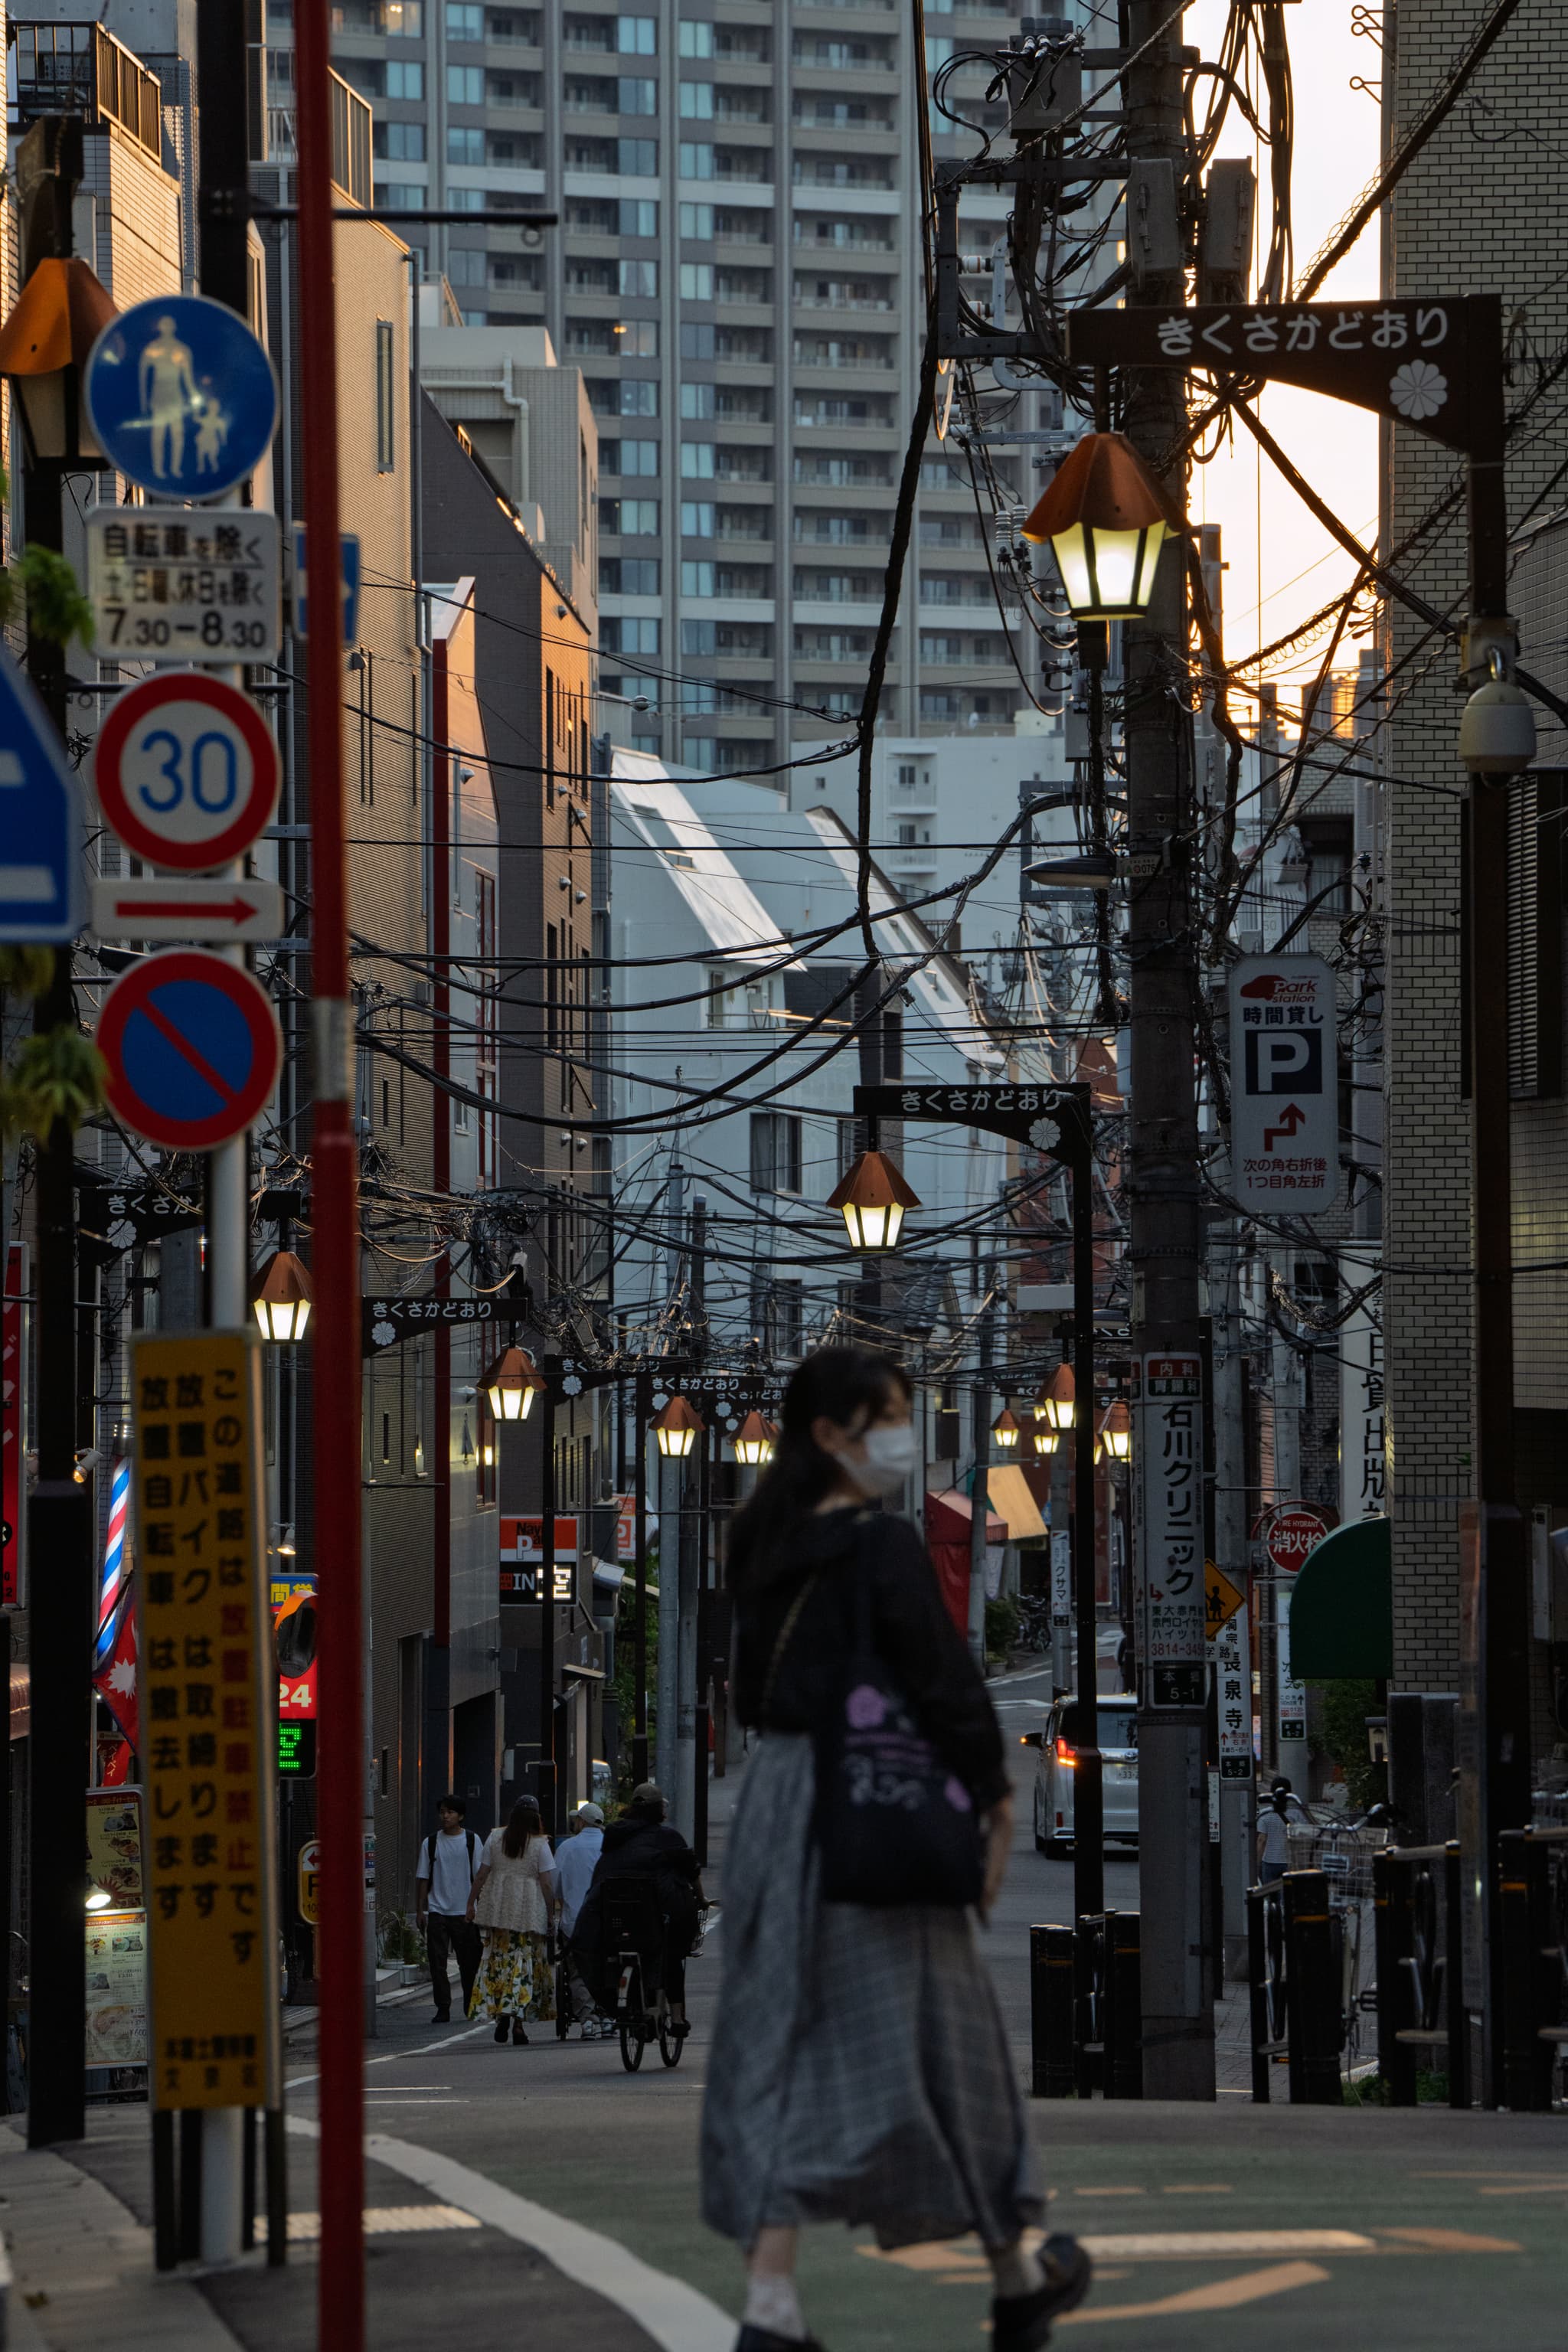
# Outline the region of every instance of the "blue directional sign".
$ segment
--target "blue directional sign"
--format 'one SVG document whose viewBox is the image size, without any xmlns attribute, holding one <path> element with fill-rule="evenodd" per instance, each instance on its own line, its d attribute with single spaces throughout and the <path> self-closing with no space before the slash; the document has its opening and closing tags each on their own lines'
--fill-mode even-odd
<svg viewBox="0 0 1568 2352">
<path fill-rule="evenodd" d="M 351 648 L 357 643 L 359 605 L 362 576 L 361 543 L 357 535 L 344 532 L 341 537 L 342 574 L 341 586 L 344 646 Z M 293 536 L 293 631 L 301 639 L 308 634 L 308 577 L 306 526 L 296 524 Z"/>
<path fill-rule="evenodd" d="M 94 345 L 85 373 L 85 398 L 97 439 L 110 463 L 146 490 L 193 499 L 213 499 L 230 491 L 251 474 L 270 445 L 279 419 L 279 392 L 272 364 L 262 344 L 237 313 L 205 297 L 168 295 L 142 302 L 110 320 Z"/>
<path fill-rule="evenodd" d="M 82 806 L 79 785 L 44 705 L 9 653 L 0 646 L 0 941 L 12 944 L 66 944 L 74 939 L 85 921 Z"/>
</svg>

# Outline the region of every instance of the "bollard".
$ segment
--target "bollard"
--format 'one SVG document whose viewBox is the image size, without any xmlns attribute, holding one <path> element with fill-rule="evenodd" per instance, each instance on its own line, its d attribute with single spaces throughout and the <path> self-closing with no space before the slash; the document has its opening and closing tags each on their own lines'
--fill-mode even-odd
<svg viewBox="0 0 1568 2352">
<path fill-rule="evenodd" d="M 1141 1927 L 1139 1913 L 1107 1913 L 1102 1969 L 1103 2087 L 1105 2098 L 1142 2098 L 1141 1971 Z"/>
<path fill-rule="evenodd" d="M 1554 2046 L 1542 2038 L 1541 2027 L 1549 2021 L 1542 1990 L 1544 1948 L 1549 1940 L 1547 1853 L 1523 1831 L 1511 1831 L 1500 1833 L 1498 1890 L 1499 1945 L 1498 1981 L 1501 2010 L 1502 2074 L 1501 2103 L 1514 2112 L 1542 2111 L 1551 2108 Z"/>
<path fill-rule="evenodd" d="M 1394 1848 L 1373 1854 L 1374 1926 L 1378 2072 L 1392 2105 L 1404 2107 L 1416 2104 L 1416 2061 L 1414 2048 L 1399 2037 L 1415 2023 L 1410 1963 L 1412 1955 L 1411 1864 Z"/>
<path fill-rule="evenodd" d="M 1030 1928 L 1030 1973 L 1032 2063 L 1031 2091 L 1033 2096 L 1063 2098 L 1072 2095 L 1075 2086 L 1073 2033 L 1074 1977 L 1074 1936 L 1071 1927 L 1036 1925 Z"/>
<path fill-rule="evenodd" d="M 1319 1870 L 1289 1871 L 1282 1881 L 1286 1945 L 1286 1979 L 1289 2021 L 1289 2074 L 1292 2103 L 1342 2105 L 1340 2058 L 1342 2037 L 1342 2013 L 1334 1956 L 1326 1874 Z"/>
<path fill-rule="evenodd" d="M 1456 1839 L 1447 1843 L 1445 1849 L 1445 1996 L 1450 2108 L 1468 2110 L 1470 2105 L 1469 2020 L 1464 1999 L 1463 1956 L 1463 1902 L 1459 1844 Z"/>
<path fill-rule="evenodd" d="M 1265 1906 L 1267 1900 L 1263 1888 L 1255 1885 L 1246 1890 L 1246 1902 L 1249 1961 L 1249 2000 L 1253 2102 L 1269 2104 L 1271 2059 L 1268 2049 L 1270 2034 Z"/>
<path fill-rule="evenodd" d="M 1103 2086 L 1103 2047 L 1102 1993 L 1105 1918 L 1103 1914 L 1079 1916 L 1074 1933 L 1074 2000 L 1073 2011 L 1075 2086 L 1078 2097 L 1090 2100 L 1096 2088 Z"/>
</svg>

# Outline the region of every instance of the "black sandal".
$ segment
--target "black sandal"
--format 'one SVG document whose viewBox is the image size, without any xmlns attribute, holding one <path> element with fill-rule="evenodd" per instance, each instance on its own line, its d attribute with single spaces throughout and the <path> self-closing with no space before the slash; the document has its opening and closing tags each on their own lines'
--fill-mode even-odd
<svg viewBox="0 0 1568 2352">
<path fill-rule="evenodd" d="M 511 2039 L 513 2045 L 526 2045 L 529 2041 L 522 2021 L 519 2018 L 514 2018 L 511 2021 Z"/>
<path fill-rule="evenodd" d="M 1087 2295 L 1092 2278 L 1092 2262 L 1077 2240 L 1064 2233 L 1047 2238 L 1038 2251 L 1048 2275 L 1044 2285 L 1030 2295 L 993 2299 L 993 2352 L 1037 2352 L 1049 2341 L 1052 2321 L 1079 2305 Z"/>
<path fill-rule="evenodd" d="M 497 2044 L 504 2044 L 508 2039 L 510 2021 L 508 2016 L 502 2014 L 496 2027 L 493 2038 Z"/>
</svg>

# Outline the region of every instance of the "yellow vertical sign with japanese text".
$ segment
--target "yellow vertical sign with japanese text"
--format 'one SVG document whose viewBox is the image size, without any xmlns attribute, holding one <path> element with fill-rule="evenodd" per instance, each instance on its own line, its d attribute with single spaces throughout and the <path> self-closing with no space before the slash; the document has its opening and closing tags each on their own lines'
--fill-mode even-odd
<svg viewBox="0 0 1568 2352">
<path fill-rule="evenodd" d="M 146 1801 L 146 1878 L 151 1959 L 151 2081 L 153 2104 L 163 2108 L 256 2107 L 279 2104 L 274 1771 L 276 1689 L 263 1572 L 259 1344 L 255 1332 L 224 1330 L 134 1339 L 132 1370 L 139 1601 L 142 1759 Z"/>
</svg>

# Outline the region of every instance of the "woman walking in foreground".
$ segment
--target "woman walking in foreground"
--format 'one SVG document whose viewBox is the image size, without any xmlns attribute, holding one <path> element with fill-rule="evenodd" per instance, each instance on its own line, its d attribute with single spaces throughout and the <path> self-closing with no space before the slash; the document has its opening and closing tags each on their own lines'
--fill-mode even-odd
<svg viewBox="0 0 1568 2352">
<path fill-rule="evenodd" d="M 966 1905 L 987 1916 L 1002 1884 L 1013 1823 L 1003 1741 L 984 1683 L 942 1604 L 932 1566 L 913 1527 L 868 1506 L 901 1487 L 916 1465 L 909 1382 L 891 1359 L 861 1348 L 828 1348 L 803 1362 L 789 1383 L 775 1459 L 733 1524 L 728 1569 L 736 1620 L 733 1700 L 742 1721 L 759 1729 L 728 1843 L 724 1879 L 724 1971 L 702 2119 L 704 2218 L 744 2250 L 749 2289 L 737 2352 L 824 2352 L 806 2330 L 794 2280 L 799 2225 L 829 2219 L 872 2228 L 883 2248 L 978 2233 L 994 2272 L 994 2352 L 1038 2352 L 1056 2316 L 1083 2300 L 1089 2261 L 1070 2237 L 1026 2252 L 1022 2233 L 1043 2216 L 1015 2071 Z"/>
</svg>

